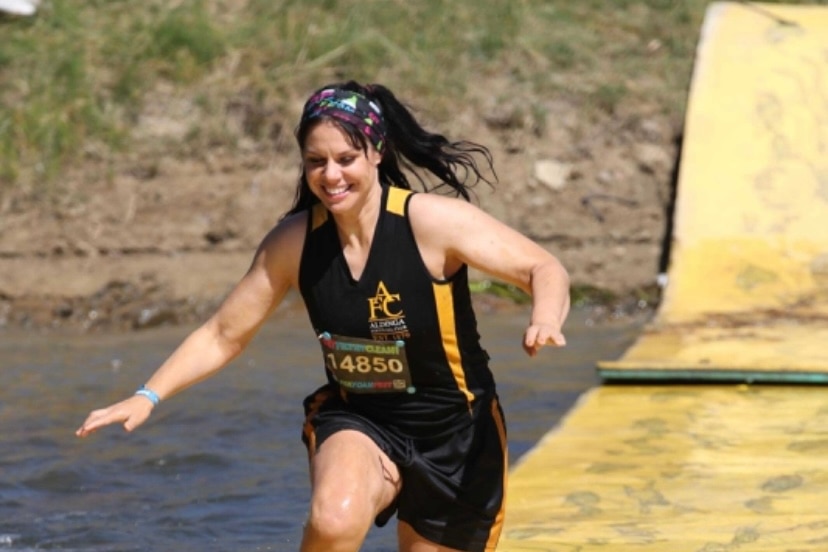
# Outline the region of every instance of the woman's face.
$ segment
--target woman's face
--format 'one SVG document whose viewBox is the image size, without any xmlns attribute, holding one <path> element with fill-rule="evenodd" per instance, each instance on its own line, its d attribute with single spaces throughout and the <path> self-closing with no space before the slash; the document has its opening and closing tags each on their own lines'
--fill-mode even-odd
<svg viewBox="0 0 828 552">
<path fill-rule="evenodd" d="M 367 148 L 367 153 L 350 143 L 348 136 L 332 121 L 323 120 L 312 128 L 307 136 L 302 154 L 305 177 L 312 193 L 332 212 L 345 211 L 362 205 L 366 197 L 375 192 L 378 184 L 378 165 L 381 159 L 380 154 L 372 147 Z"/>
</svg>

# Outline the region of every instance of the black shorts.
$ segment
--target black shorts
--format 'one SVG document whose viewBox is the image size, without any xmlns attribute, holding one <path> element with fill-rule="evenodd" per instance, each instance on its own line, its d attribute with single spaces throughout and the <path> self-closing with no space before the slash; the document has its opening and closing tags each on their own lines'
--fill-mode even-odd
<svg viewBox="0 0 828 552">
<path fill-rule="evenodd" d="M 342 399 L 337 391 L 326 385 L 305 399 L 304 404 L 306 419 L 302 438 L 311 457 L 326 439 L 338 431 L 349 429 L 359 431 L 370 437 L 399 468 L 402 479 L 402 488 L 394 504 L 375 519 L 377 526 L 385 525 L 396 510 L 398 519 L 411 525 L 419 535 L 440 545 L 472 552 L 494 551 L 502 528 L 508 459 L 504 417 L 496 396 L 476 401 L 469 414 L 468 425 L 442 434 L 439 438 L 414 439 L 403 435 L 385 420 L 372 420 L 361 415 Z"/>
</svg>

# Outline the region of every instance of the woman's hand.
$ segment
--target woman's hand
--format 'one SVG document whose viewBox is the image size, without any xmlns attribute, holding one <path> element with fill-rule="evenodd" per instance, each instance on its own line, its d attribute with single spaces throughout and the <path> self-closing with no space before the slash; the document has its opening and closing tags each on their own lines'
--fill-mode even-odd
<svg viewBox="0 0 828 552">
<path fill-rule="evenodd" d="M 87 418 L 76 432 L 76 436 L 85 437 L 103 427 L 115 423 L 123 423 L 124 430 L 131 432 L 147 420 L 154 406 L 152 402 L 145 397 L 136 395 L 105 408 L 92 411 Z"/>
<path fill-rule="evenodd" d="M 554 346 L 561 347 L 566 345 L 566 340 L 560 329 L 560 326 L 546 323 L 534 323 L 529 325 L 524 334 L 523 347 L 526 352 L 529 356 L 535 356 L 540 348 L 544 346 Z"/>
</svg>

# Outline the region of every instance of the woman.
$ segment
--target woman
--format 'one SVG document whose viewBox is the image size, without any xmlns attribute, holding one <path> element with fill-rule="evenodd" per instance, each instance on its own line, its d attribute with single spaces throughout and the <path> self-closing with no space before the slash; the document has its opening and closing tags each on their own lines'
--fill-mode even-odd
<svg viewBox="0 0 828 552">
<path fill-rule="evenodd" d="M 471 142 L 453 142 L 425 130 L 386 87 L 351 82 L 324 87 L 308 98 L 296 134 L 304 165 L 293 208 L 262 241 L 250 269 L 213 316 L 185 340 L 133 397 L 92 413 L 76 432 L 81 438 L 111 423 L 121 423 L 130 432 L 147 420 L 156 403 L 215 373 L 240 354 L 291 287 L 301 292 L 325 359 L 327 383 L 305 399 L 304 440 L 309 456 L 313 497 L 300 551 L 357 551 L 373 523 L 384 525 L 396 511 L 400 551 L 494 551 L 502 526 L 507 458 L 504 423 L 486 353 L 481 348 L 468 288 L 467 269 L 473 266 L 532 294 L 531 318 L 523 337 L 523 347 L 532 356 L 544 345 L 565 345 L 561 327 L 569 311 L 568 275 L 558 260 L 544 249 L 462 199 L 431 193 L 413 193 L 404 169 L 424 172 L 469 200 L 467 177 L 485 180 L 473 156 L 482 154 L 491 169 L 489 150 Z"/>
</svg>

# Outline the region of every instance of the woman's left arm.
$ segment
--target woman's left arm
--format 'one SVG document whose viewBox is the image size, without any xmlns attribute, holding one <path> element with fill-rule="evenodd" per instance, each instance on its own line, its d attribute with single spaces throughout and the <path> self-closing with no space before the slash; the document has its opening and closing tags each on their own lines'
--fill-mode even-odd
<svg viewBox="0 0 828 552">
<path fill-rule="evenodd" d="M 464 263 L 496 278 L 517 286 L 531 295 L 532 307 L 530 322 L 524 334 L 523 348 L 533 357 L 543 345 L 565 346 L 565 338 L 561 329 L 569 311 L 570 305 L 568 273 L 556 257 L 532 240 L 473 205 L 462 200 L 427 194 L 418 194 L 410 201 L 409 212 L 417 241 L 427 265 L 434 276 L 440 278 L 454 273 Z"/>
</svg>

